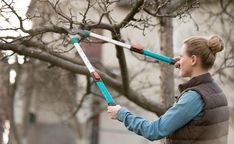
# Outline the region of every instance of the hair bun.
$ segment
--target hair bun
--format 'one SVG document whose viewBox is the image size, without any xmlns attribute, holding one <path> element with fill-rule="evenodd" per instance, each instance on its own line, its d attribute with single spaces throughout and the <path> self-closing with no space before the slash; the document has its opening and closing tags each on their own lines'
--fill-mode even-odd
<svg viewBox="0 0 234 144">
<path fill-rule="evenodd" d="M 213 35 L 209 37 L 208 40 L 208 46 L 214 55 L 218 52 L 222 51 L 224 47 L 224 44 L 222 39 L 217 35 Z"/>
</svg>

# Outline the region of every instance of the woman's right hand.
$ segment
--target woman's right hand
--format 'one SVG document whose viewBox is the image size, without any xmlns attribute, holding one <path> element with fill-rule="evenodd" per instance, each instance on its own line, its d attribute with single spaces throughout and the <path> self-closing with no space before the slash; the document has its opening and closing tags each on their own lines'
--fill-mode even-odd
<svg viewBox="0 0 234 144">
<path fill-rule="evenodd" d="M 119 105 L 115 105 L 117 106 L 108 106 L 108 108 L 107 112 L 111 119 L 117 119 L 117 113 L 119 110 L 120 108 L 121 110 L 121 106 Z"/>
<path fill-rule="evenodd" d="M 179 64 L 180 58 L 180 56 L 176 57 L 175 57 L 172 59 L 176 61 L 175 65 L 174 63 L 175 68 L 180 68 L 180 62 Z"/>
</svg>

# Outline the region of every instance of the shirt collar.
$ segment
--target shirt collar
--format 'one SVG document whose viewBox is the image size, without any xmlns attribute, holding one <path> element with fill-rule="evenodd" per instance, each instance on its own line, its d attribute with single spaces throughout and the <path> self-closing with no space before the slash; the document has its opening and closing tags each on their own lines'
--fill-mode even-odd
<svg viewBox="0 0 234 144">
<path fill-rule="evenodd" d="M 203 83 L 207 83 L 213 81 L 213 79 L 210 74 L 211 73 L 207 73 L 194 77 L 187 82 L 179 85 L 178 88 L 180 92 L 183 92 L 185 89 L 196 86 Z"/>
</svg>

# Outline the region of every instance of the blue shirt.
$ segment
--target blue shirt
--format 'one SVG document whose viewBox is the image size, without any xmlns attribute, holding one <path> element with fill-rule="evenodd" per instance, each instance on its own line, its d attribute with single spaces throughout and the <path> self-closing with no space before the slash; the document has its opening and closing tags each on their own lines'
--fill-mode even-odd
<svg viewBox="0 0 234 144">
<path fill-rule="evenodd" d="M 117 119 L 122 122 L 123 122 L 127 129 L 150 140 L 155 140 L 160 139 L 172 133 L 176 130 L 182 127 L 192 120 L 194 119 L 198 119 L 202 116 L 203 112 L 202 112 L 204 104 L 204 103 L 200 95 L 195 91 L 189 90 L 189 91 L 185 92 L 180 98 L 178 102 L 177 102 L 161 116 L 156 120 L 154 121 L 149 121 L 143 118 L 136 116 L 123 107 L 117 112 Z"/>
</svg>

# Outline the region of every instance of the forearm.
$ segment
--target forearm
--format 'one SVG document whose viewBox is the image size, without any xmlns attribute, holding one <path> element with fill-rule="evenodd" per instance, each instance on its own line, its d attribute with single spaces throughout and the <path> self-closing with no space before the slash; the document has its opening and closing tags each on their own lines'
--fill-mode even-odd
<svg viewBox="0 0 234 144">
<path fill-rule="evenodd" d="M 169 133 L 165 130 L 167 129 L 163 130 L 160 126 L 160 120 L 156 121 L 150 121 L 143 119 L 145 118 L 138 117 L 133 114 L 130 112 L 125 108 L 122 108 L 118 111 L 117 115 L 117 119 L 122 122 L 123 122 L 126 128 L 131 131 L 135 132 L 135 133 L 144 137 L 150 140 L 155 140 L 160 139 L 168 134 Z"/>
</svg>

